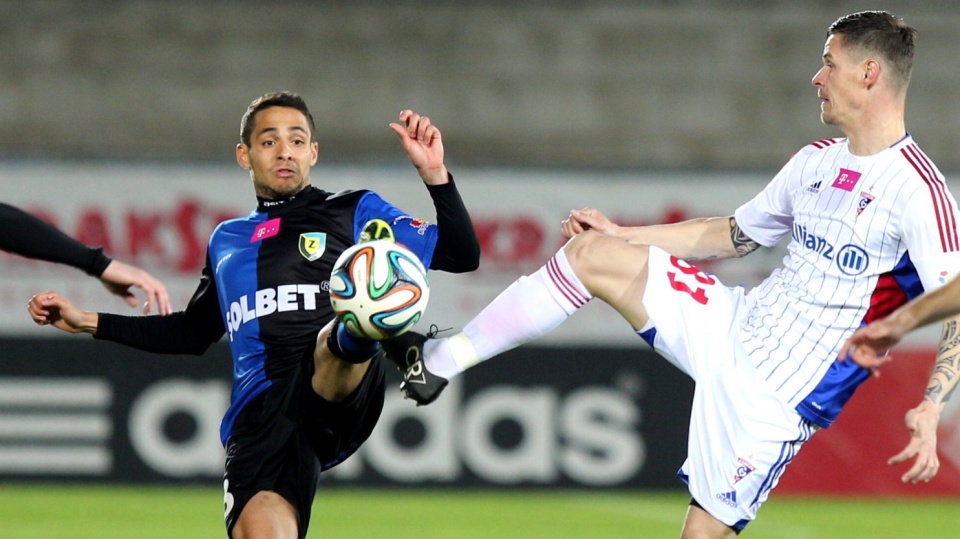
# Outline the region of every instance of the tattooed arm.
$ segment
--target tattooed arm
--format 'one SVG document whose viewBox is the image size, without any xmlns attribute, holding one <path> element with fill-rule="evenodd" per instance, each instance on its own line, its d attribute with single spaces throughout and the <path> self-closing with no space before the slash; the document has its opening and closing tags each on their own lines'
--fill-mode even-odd
<svg viewBox="0 0 960 539">
<path fill-rule="evenodd" d="M 933 371 L 927 385 L 923 399 L 918 406 L 907 412 L 905 421 L 911 437 L 907 447 L 888 461 L 891 465 L 903 462 L 917 456 L 915 463 L 901 478 L 905 482 L 928 481 L 938 473 L 939 463 L 936 452 L 937 438 L 937 428 L 942 410 L 960 380 L 960 317 L 956 316 L 960 313 L 960 278 L 954 278 L 946 285 L 913 300 L 886 317 L 857 330 L 846 342 L 841 349 L 839 357 L 842 361 L 848 357 L 864 368 L 875 370 L 891 359 L 885 353 L 900 342 L 904 336 L 914 330 L 944 318 L 942 337 Z"/>
<path fill-rule="evenodd" d="M 905 417 L 905 422 L 911 437 L 907 447 L 888 461 L 889 464 L 897 464 L 916 457 L 914 464 L 900 479 L 904 482 L 916 483 L 920 481 L 928 482 L 938 473 L 940 463 L 937 454 L 937 430 L 941 413 L 960 379 L 960 317 L 955 317 L 944 321 L 943 333 L 934 368 L 927 385 L 923 399 L 918 406 L 908 411 Z"/>
<path fill-rule="evenodd" d="M 906 413 L 905 422 L 911 438 L 902 451 L 888 460 L 891 465 L 905 462 L 916 457 L 912 466 L 900 479 L 905 483 L 927 482 L 937 475 L 940 466 L 937 451 L 937 430 L 941 413 L 960 379 L 960 316 L 944 321 L 942 337 L 935 364 L 922 400 L 917 406 Z M 935 296 L 929 294 L 904 306 L 887 318 L 872 323 L 854 333 L 840 351 L 840 360 L 849 357 L 864 368 L 875 369 L 890 359 L 884 352 L 898 343 L 906 333 L 919 326 L 916 322 L 926 320 L 925 314 L 932 304 L 947 297 L 943 295 Z"/>
<path fill-rule="evenodd" d="M 729 219 L 730 235 L 737 257 L 742 257 L 751 253 L 759 248 L 760 244 L 753 240 L 744 233 L 737 223 L 734 217 L 730 215 Z"/>
</svg>

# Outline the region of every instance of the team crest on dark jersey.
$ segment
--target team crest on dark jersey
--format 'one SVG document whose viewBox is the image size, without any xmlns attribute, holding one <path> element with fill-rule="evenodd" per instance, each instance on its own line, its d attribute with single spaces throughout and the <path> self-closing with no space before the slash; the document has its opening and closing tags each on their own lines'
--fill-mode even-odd
<svg viewBox="0 0 960 539">
<path fill-rule="evenodd" d="M 314 261 L 320 258 L 324 253 L 326 245 L 326 234 L 318 232 L 300 233 L 298 248 L 301 255 L 309 261 Z"/>
</svg>

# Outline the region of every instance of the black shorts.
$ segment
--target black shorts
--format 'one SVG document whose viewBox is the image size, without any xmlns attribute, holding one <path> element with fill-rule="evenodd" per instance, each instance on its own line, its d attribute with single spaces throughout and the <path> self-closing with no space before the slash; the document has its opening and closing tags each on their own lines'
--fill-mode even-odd
<svg viewBox="0 0 960 539">
<path fill-rule="evenodd" d="M 332 403 L 317 396 L 310 384 L 313 368 L 313 350 L 304 359 L 302 367 L 289 380 L 275 381 L 271 387 L 251 401 L 238 415 L 226 445 L 224 516 L 228 535 L 232 537 L 233 526 L 245 506 L 256 493 L 262 491 L 274 491 L 293 505 L 297 515 L 300 538 L 305 538 L 320 471 L 331 468 L 353 454 L 370 435 L 378 420 L 383 407 L 385 391 L 385 377 L 379 355 L 372 359 L 367 372 L 357 389 L 342 402 Z"/>
</svg>

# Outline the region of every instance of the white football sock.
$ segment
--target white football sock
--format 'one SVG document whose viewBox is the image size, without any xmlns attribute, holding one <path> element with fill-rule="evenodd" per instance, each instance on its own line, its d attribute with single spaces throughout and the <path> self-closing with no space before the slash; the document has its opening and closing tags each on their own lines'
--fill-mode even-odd
<svg viewBox="0 0 960 539">
<path fill-rule="evenodd" d="M 491 357 L 536 339 L 551 331 L 589 301 L 592 297 L 574 273 L 562 249 L 533 275 L 520 278 L 500 294 L 472 320 L 464 328 L 462 332 L 449 338 L 429 340 L 424 345 L 425 367 L 432 372 L 447 379 Z"/>
</svg>

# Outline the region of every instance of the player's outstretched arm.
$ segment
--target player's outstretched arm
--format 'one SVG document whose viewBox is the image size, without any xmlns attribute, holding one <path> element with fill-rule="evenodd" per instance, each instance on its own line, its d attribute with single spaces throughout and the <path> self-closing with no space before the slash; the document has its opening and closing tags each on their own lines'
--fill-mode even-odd
<svg viewBox="0 0 960 539">
<path fill-rule="evenodd" d="M 30 258 L 66 264 L 82 270 L 91 276 L 98 277 L 109 291 L 119 296 L 134 308 L 139 303 L 129 289 L 133 287 L 141 288 L 146 295 L 145 313 L 155 307 L 160 314 L 171 314 L 171 309 L 167 290 L 160 281 L 141 269 L 112 259 L 103 254 L 102 250 L 87 246 L 70 237 L 52 225 L 14 206 L 0 203 L 0 248 Z"/>
<path fill-rule="evenodd" d="M 72 238 L 54 226 L 18 208 L 0 202 L 0 249 L 8 251 L 29 258 L 65 264 L 75 267 L 93 276 L 98 276 L 110 262 L 110 258 L 103 254 L 102 250 L 90 247 Z"/>
<path fill-rule="evenodd" d="M 949 316 L 953 316 L 944 322 L 942 337 L 935 364 L 922 401 L 905 415 L 905 424 L 910 434 L 910 440 L 902 451 L 888 460 L 891 465 L 914 460 L 913 466 L 900 478 L 905 483 L 927 482 L 935 477 L 939 469 L 937 450 L 937 429 L 942 411 L 960 379 L 960 317 L 954 315 L 960 312 L 960 279 L 954 278 L 947 285 L 913 300 L 886 317 L 857 330 L 842 346 L 839 357 L 841 361 L 848 357 L 862 367 L 875 370 L 893 358 L 885 353 L 901 341 L 909 332 Z"/>
<path fill-rule="evenodd" d="M 914 330 L 950 316 L 960 313 L 960 278 L 954 278 L 944 286 L 915 299 L 895 311 L 885 318 L 874 322 L 858 330 L 844 343 L 838 357 L 842 361 L 848 357 L 862 367 L 873 370 L 890 361 L 893 356 L 887 356 L 886 352 L 895 346 L 909 333 Z"/>
<path fill-rule="evenodd" d="M 84 333 L 95 334 L 99 323 L 99 316 L 97 312 L 84 311 L 76 307 L 66 298 L 52 291 L 48 291 L 41 294 L 34 295 L 28 303 L 28 311 L 32 319 L 39 325 L 50 325 L 68 333 Z"/>
<path fill-rule="evenodd" d="M 440 130 L 432 124 L 428 117 L 422 116 L 411 110 L 403 110 L 399 116 L 399 122 L 390 123 L 390 127 L 398 136 L 404 149 L 423 180 L 428 185 L 440 185 L 448 182 L 448 176 L 444 161 L 444 150 Z"/>
<path fill-rule="evenodd" d="M 131 287 L 141 288 L 146 297 L 143 312 L 148 314 L 154 307 L 160 315 L 169 315 L 172 311 L 168 292 L 163 283 L 142 269 L 113 259 L 100 276 L 101 281 L 107 290 L 123 299 L 132 307 L 136 307 L 138 303 L 136 296 L 130 291 Z"/>
<path fill-rule="evenodd" d="M 758 249 L 760 245 L 745 235 L 732 216 L 694 219 L 671 224 L 628 227 L 615 224 L 601 212 L 595 208 L 588 208 L 571 211 L 568 217 L 561 223 L 561 231 L 567 239 L 589 229 L 633 243 L 659 246 L 673 255 L 690 262 L 741 257 Z"/>
</svg>

